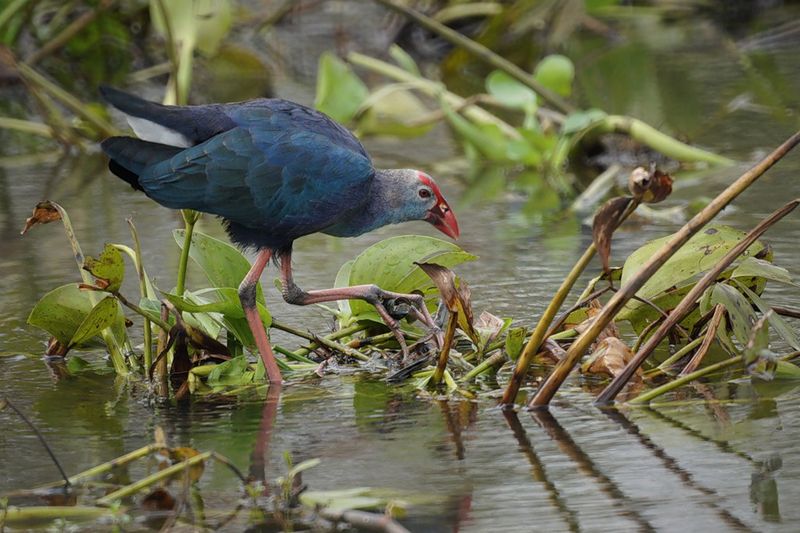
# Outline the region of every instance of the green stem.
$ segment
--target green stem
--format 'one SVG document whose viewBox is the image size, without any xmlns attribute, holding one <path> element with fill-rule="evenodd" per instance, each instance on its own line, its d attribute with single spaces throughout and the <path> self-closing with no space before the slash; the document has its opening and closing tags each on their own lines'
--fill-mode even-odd
<svg viewBox="0 0 800 533">
<path fill-rule="evenodd" d="M 0 129 L 8 129 L 49 138 L 53 139 L 53 133 L 52 128 L 45 124 L 37 122 L 6 117 L 0 117 Z"/>
<path fill-rule="evenodd" d="M 623 133 L 659 152 L 667 156 L 681 161 L 702 162 L 719 165 L 732 165 L 733 161 L 725 157 L 683 143 L 659 131 L 641 120 L 626 116 L 610 115 L 598 122 L 597 131 L 604 133 Z"/>
<path fill-rule="evenodd" d="M 704 337 L 698 337 L 680 349 L 660 364 L 658 365 L 657 370 L 662 372 L 681 359 L 702 343 Z"/>
<path fill-rule="evenodd" d="M 129 226 L 134 243 L 133 256 L 139 282 L 140 298 L 149 298 L 153 296 L 149 293 L 147 280 L 142 259 L 140 240 L 135 226 L 132 219 L 128 217 L 127 222 Z M 149 369 L 152 363 L 152 333 L 151 322 L 149 318 L 145 317 L 143 323 L 144 343 L 143 356 L 145 369 Z"/>
<path fill-rule="evenodd" d="M 540 96 L 554 108 L 564 113 L 569 113 L 575 111 L 574 106 L 542 85 L 530 74 L 483 45 L 469 38 L 437 21 L 403 5 L 399 4 L 394 0 L 376 0 L 381 4 L 406 16 L 428 30 L 439 35 L 453 44 L 466 50 L 493 67 L 503 71 L 520 82 L 526 85 Z"/>
<path fill-rule="evenodd" d="M 185 291 L 185 285 L 189 256 L 191 245 L 193 232 L 198 216 L 197 212 L 186 209 L 181 211 L 185 223 L 184 240 L 179 261 L 176 285 L 176 294 L 182 297 Z"/>
<path fill-rule="evenodd" d="M 2 29 L 8 21 L 31 0 L 12 0 L 0 13 L 0 29 Z"/>
<path fill-rule="evenodd" d="M 493 368 L 500 368 L 508 359 L 504 351 L 498 351 L 480 363 L 467 373 L 461 380 L 462 384 L 468 382 Z"/>
<path fill-rule="evenodd" d="M 507 386 L 502 399 L 502 405 L 513 405 L 527 371 L 534 356 L 540 349 L 550 325 L 580 276 L 596 253 L 596 246 L 592 243 L 578 260 L 562 283 L 540 318 L 530 338 L 518 359 L 511 379 Z"/>
<path fill-rule="evenodd" d="M 465 116 L 471 120 L 483 124 L 493 124 L 502 130 L 504 134 L 513 139 L 521 139 L 521 134 L 512 126 L 477 105 L 469 105 L 466 99 L 446 90 L 441 84 L 418 76 L 389 63 L 355 52 L 350 52 L 346 59 L 353 64 L 380 74 L 394 80 L 411 84 L 424 93 L 435 98 L 441 96 L 448 104 L 457 109 Z"/>
<path fill-rule="evenodd" d="M 212 452 L 204 452 L 166 468 L 158 472 L 106 495 L 95 502 L 99 505 L 109 505 L 116 501 L 135 494 L 160 481 L 170 477 L 197 464 L 205 461 L 212 456 Z"/>
</svg>

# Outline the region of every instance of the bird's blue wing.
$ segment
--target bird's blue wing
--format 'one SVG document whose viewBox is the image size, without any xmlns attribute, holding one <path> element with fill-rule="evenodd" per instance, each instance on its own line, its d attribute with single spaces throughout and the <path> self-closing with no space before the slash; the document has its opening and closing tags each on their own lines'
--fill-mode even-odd
<svg viewBox="0 0 800 533">
<path fill-rule="evenodd" d="M 255 118 L 193 147 L 188 148 L 169 159 L 146 169 L 139 177 L 139 183 L 147 194 L 161 204 L 171 208 L 189 208 L 221 216 L 236 224 L 277 235 L 288 241 L 323 229 L 335 223 L 345 211 L 357 207 L 368 199 L 369 185 L 375 170 L 363 150 L 353 150 L 354 145 L 342 142 L 328 130 L 317 132 L 300 124 Z"/>
</svg>

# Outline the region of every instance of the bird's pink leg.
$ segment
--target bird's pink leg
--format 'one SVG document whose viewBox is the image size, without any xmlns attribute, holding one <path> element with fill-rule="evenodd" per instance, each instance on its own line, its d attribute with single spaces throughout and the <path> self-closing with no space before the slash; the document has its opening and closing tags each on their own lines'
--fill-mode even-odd
<svg viewBox="0 0 800 533">
<path fill-rule="evenodd" d="M 280 267 L 283 298 L 289 303 L 297 305 L 309 305 L 340 300 L 357 299 L 366 301 L 374 306 L 383 320 L 394 334 L 405 356 L 408 350 L 398 322 L 389 313 L 384 304 L 385 300 L 400 299 L 409 301 L 416 309 L 425 325 L 435 330 L 437 329 L 421 295 L 413 294 L 404 294 L 384 290 L 375 285 L 362 285 L 347 287 L 308 291 L 304 291 L 294 284 L 291 265 L 291 251 L 282 256 Z"/>
<path fill-rule="evenodd" d="M 241 283 L 238 290 L 239 297 L 248 323 L 255 340 L 258 351 L 266 370 L 269 382 L 278 384 L 282 382 L 281 372 L 277 364 L 263 324 L 259 315 L 256 303 L 256 290 L 259 279 L 272 254 L 271 249 L 263 249 L 258 254 L 249 271 Z"/>
</svg>

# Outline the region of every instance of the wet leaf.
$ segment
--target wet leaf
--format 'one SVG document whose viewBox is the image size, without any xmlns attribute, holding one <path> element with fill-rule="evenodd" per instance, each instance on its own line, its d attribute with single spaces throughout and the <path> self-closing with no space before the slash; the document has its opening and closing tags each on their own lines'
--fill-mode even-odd
<svg viewBox="0 0 800 533">
<path fill-rule="evenodd" d="M 781 361 L 777 361 L 773 377 L 776 380 L 800 380 L 800 367 L 787 361 Z"/>
<path fill-rule="evenodd" d="M 84 262 L 83 268 L 94 276 L 98 281 L 97 286 L 109 292 L 113 293 L 117 292 L 120 288 L 124 278 L 124 264 L 122 254 L 114 245 L 106 244 L 103 250 L 98 258 L 87 257 Z"/>
<path fill-rule="evenodd" d="M 69 344 L 77 330 L 93 307 L 88 293 L 79 290 L 76 284 L 72 283 L 57 288 L 49 292 L 42 297 L 31 312 L 27 320 L 28 323 L 46 331 L 65 346 Z"/>
<path fill-rule="evenodd" d="M 438 294 L 432 281 L 415 263 L 427 262 L 449 267 L 477 258 L 456 245 L 437 238 L 413 235 L 388 238 L 373 245 L 356 257 L 351 268 L 349 285 L 375 284 L 385 290 L 406 294 L 418 291 L 430 299 L 430 305 L 435 305 L 435 299 Z M 354 318 L 360 320 L 367 319 L 380 322 L 380 317 L 369 303 L 358 300 L 351 300 L 350 305 Z"/>
<path fill-rule="evenodd" d="M 743 284 L 737 282 L 736 285 L 743 294 L 746 297 L 758 307 L 763 316 L 767 316 L 770 324 L 777 333 L 795 350 L 800 350 L 800 339 L 795 331 L 789 323 L 782 317 L 776 313 L 772 312 L 771 306 L 753 291 Z"/>
<path fill-rule="evenodd" d="M 630 348 L 622 341 L 618 338 L 614 337 L 607 337 L 598 343 L 594 351 L 586 362 L 580 367 L 583 373 L 603 374 L 613 377 L 618 375 L 632 358 L 633 354 Z M 634 373 L 634 378 L 641 379 L 642 373 L 641 367 Z"/>
<path fill-rule="evenodd" d="M 710 225 L 694 236 L 671 257 L 637 292 L 638 296 L 652 301 L 659 296 L 677 288 L 688 291 L 694 277 L 712 267 L 732 248 L 744 237 L 744 233 L 728 226 L 718 225 Z M 672 236 L 665 237 L 648 242 L 630 255 L 625 262 L 622 273 L 621 284 L 625 285 L 666 241 L 672 238 Z M 618 316 L 618 320 L 630 320 L 631 314 L 647 305 L 642 302 L 630 300 Z M 765 249 L 761 241 L 757 241 L 742 254 L 742 258 L 753 256 Z"/>
<path fill-rule="evenodd" d="M 508 156 L 509 144 L 508 140 L 499 127 L 493 124 L 485 124 L 479 125 L 474 123 L 453 110 L 443 99 L 440 103 L 446 119 L 455 132 L 481 154 L 494 161 L 506 161 Z"/>
<path fill-rule="evenodd" d="M 628 185 L 630 191 L 634 198 L 643 203 L 657 203 L 662 201 L 671 194 L 673 181 L 672 177 L 658 170 L 649 171 L 641 167 L 637 167 L 631 174 L 629 178 Z"/>
<path fill-rule="evenodd" d="M 248 367 L 249 364 L 245 356 L 238 356 L 217 365 L 208 376 L 207 380 L 208 386 L 241 385 L 243 381 L 248 372 L 250 373 L 250 381 L 252 381 L 252 372 L 249 372 Z"/>
<path fill-rule="evenodd" d="M 731 274 L 731 278 L 748 278 L 755 277 L 762 278 L 797 287 L 800 285 L 794 282 L 790 273 L 786 269 L 765 260 L 752 257 L 747 257 Z"/>
<path fill-rule="evenodd" d="M 68 349 L 84 343 L 115 323 L 118 316 L 118 301 L 112 296 L 107 296 L 99 302 L 92 308 L 76 330 L 68 344 Z"/>
<path fill-rule="evenodd" d="M 611 241 L 613 233 L 621 223 L 624 214 L 633 200 L 631 197 L 619 197 L 608 200 L 597 212 L 593 221 L 592 233 L 595 246 L 602 263 L 604 272 L 609 272 L 609 259 L 611 248 Z"/>
<path fill-rule="evenodd" d="M 355 74 L 349 65 L 340 59 L 333 52 L 324 52 L 320 57 L 317 78 L 315 105 L 316 109 L 328 115 L 339 122 L 346 123 L 351 120 L 369 94 L 369 90 L 362 80 Z"/>
<path fill-rule="evenodd" d="M 512 361 L 516 361 L 524 348 L 526 335 L 527 335 L 527 328 L 523 327 L 510 328 L 506 336 L 505 347 L 505 352 Z"/>
<path fill-rule="evenodd" d="M 31 216 L 26 221 L 25 227 L 21 231 L 21 235 L 25 235 L 29 229 L 38 224 L 46 224 L 55 221 L 61 220 L 62 216 L 60 207 L 59 205 L 49 201 L 43 201 L 36 205 Z"/>
<path fill-rule="evenodd" d="M 750 302 L 737 290 L 733 287 L 724 283 L 717 283 L 706 291 L 700 301 L 700 312 L 704 314 L 709 312 L 716 304 L 721 304 L 725 307 L 734 335 L 742 347 L 747 346 L 751 338 L 751 331 L 758 320 Z M 760 343 L 757 348 L 761 347 Z"/>
</svg>

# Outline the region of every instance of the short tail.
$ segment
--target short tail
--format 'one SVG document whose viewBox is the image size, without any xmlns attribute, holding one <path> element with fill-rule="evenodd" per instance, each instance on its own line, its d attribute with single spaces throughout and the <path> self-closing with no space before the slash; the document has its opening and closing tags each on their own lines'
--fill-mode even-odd
<svg viewBox="0 0 800 533">
<path fill-rule="evenodd" d="M 131 185 L 134 189 L 143 190 L 139 182 L 139 177 L 146 168 L 168 159 L 181 152 L 184 148 L 155 143 L 130 137 L 112 137 L 102 141 L 101 146 L 104 153 L 110 158 L 109 165 L 111 172 Z"/>
</svg>

